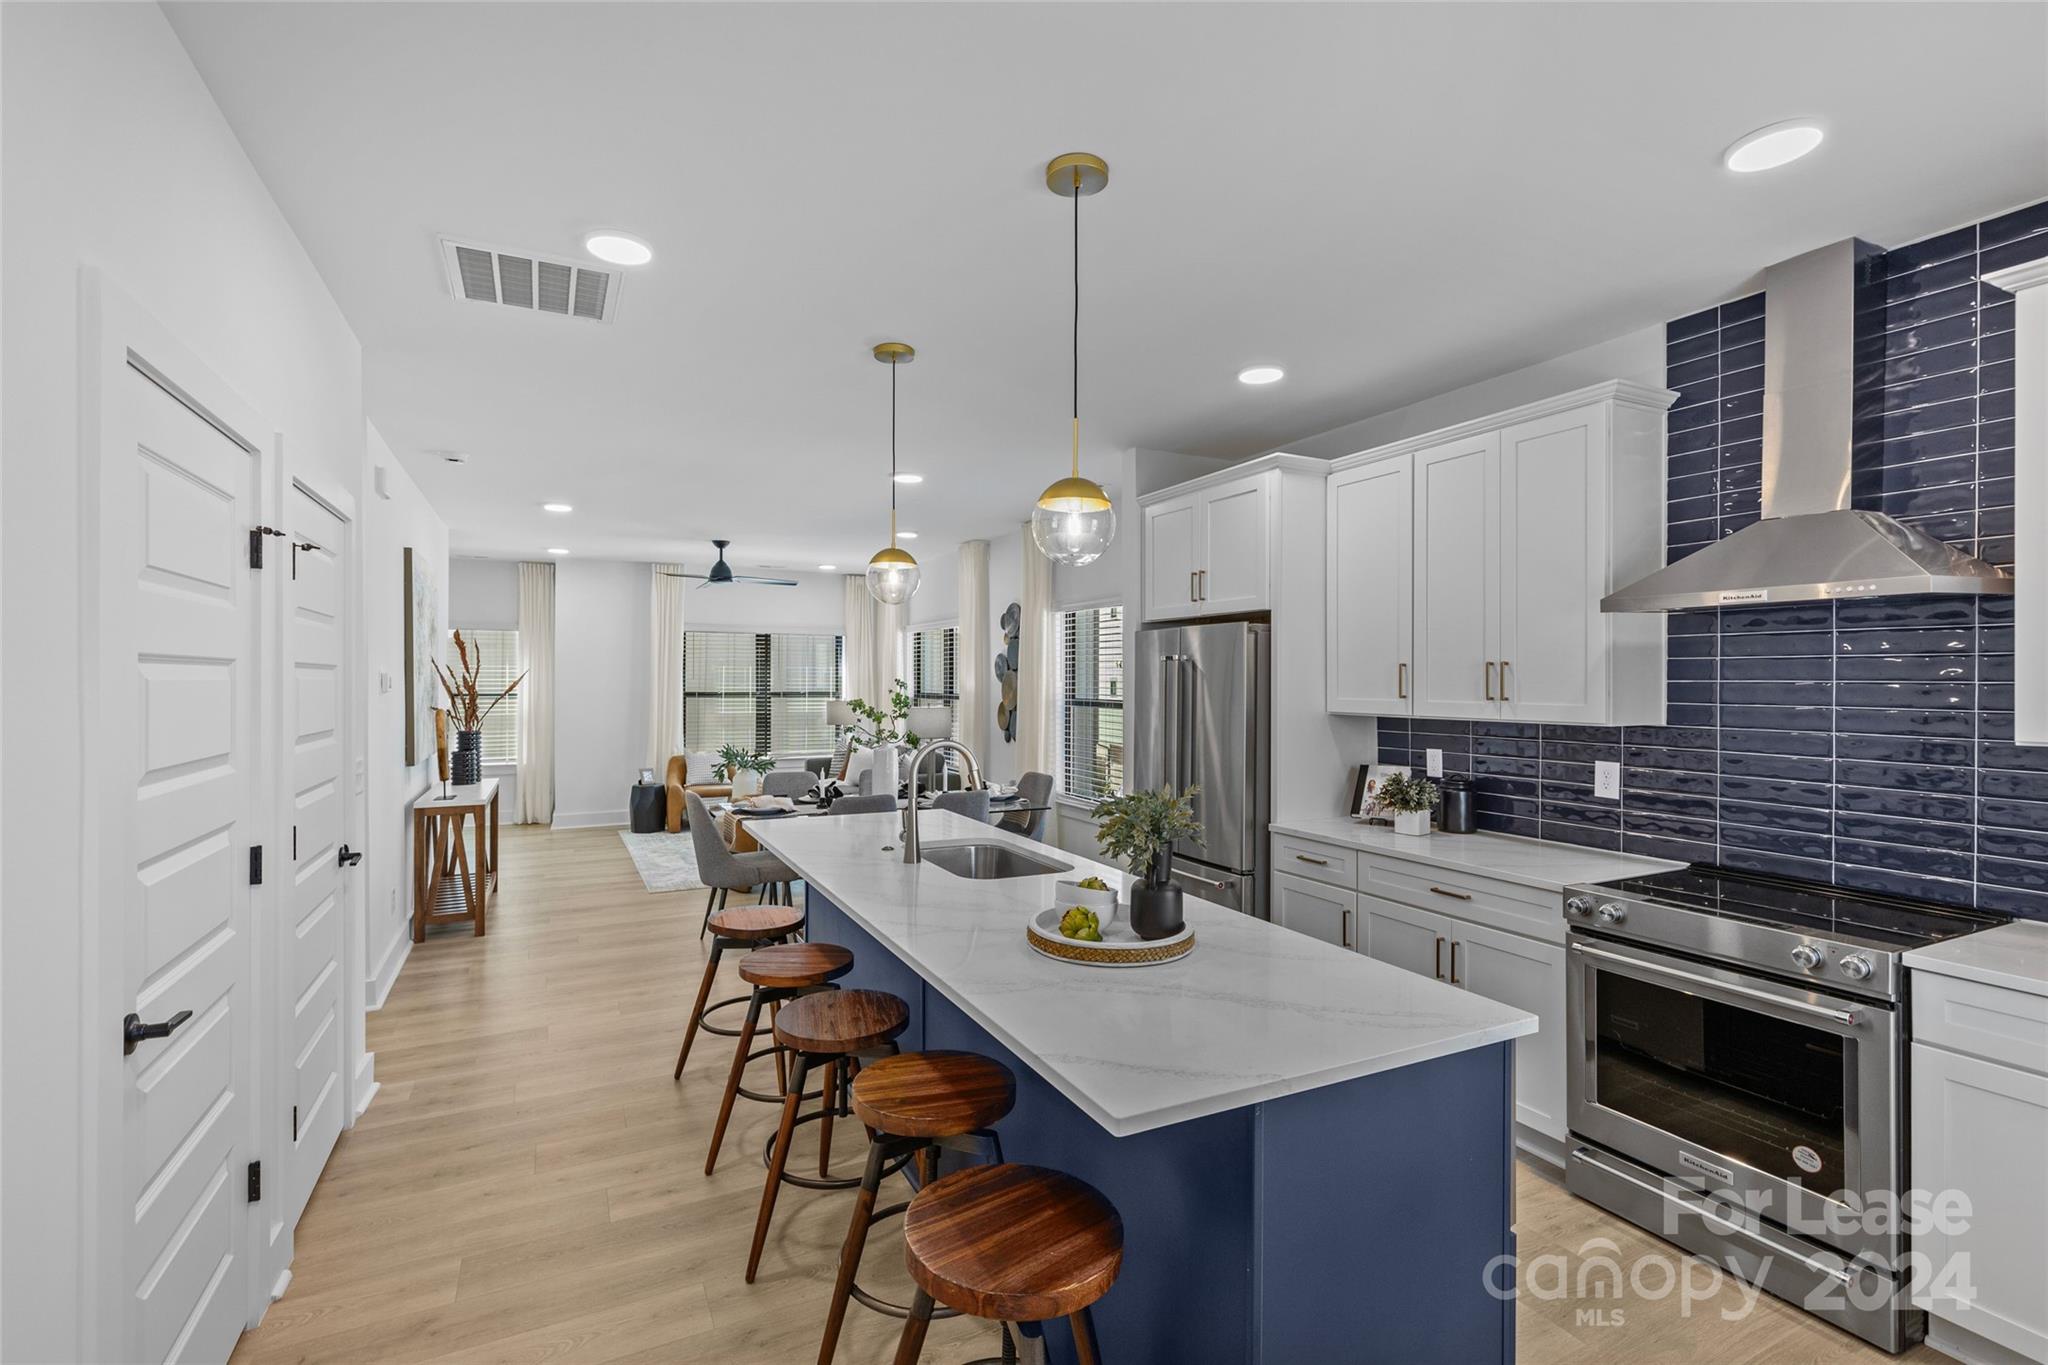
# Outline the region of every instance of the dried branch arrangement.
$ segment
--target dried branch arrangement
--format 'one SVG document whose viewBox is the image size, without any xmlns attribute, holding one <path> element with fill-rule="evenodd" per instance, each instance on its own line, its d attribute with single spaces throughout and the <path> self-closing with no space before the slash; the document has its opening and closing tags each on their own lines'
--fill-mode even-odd
<svg viewBox="0 0 2048 1365">
<path fill-rule="evenodd" d="M 514 692 L 527 675 L 524 671 L 505 689 L 487 702 L 481 695 L 478 681 L 481 668 L 481 652 L 471 649 L 458 628 L 452 635 L 458 654 L 458 667 L 452 670 L 438 661 L 431 662 L 451 703 L 451 713 L 457 720 L 457 729 L 477 731 L 497 704 Z"/>
</svg>

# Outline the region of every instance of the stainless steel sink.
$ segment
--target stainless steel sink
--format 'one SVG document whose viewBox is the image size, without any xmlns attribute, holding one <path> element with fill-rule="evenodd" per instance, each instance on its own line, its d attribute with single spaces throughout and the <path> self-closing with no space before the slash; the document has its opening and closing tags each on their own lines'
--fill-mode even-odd
<svg viewBox="0 0 2048 1365">
<path fill-rule="evenodd" d="M 982 880 L 1037 876 L 1073 871 L 1072 865 L 1026 852 L 1004 843 L 972 841 L 927 842 L 921 850 L 922 860 L 963 878 Z"/>
</svg>

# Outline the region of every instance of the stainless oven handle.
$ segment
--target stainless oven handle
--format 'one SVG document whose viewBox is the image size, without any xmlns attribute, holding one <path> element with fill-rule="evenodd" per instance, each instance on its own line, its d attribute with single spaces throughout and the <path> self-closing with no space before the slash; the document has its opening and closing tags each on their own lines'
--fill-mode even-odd
<svg viewBox="0 0 2048 1365">
<path fill-rule="evenodd" d="M 1834 1279 L 1846 1286 L 1853 1283 L 1855 1276 L 1849 1269 L 1832 1267 L 1790 1249 L 1773 1245 L 1771 1250 L 1774 1255 L 1781 1254 L 1797 1261 L 1814 1272 Z M 1676 1198 L 1669 1191 L 1625 1173 L 1608 1164 L 1602 1164 L 1597 1168 L 1603 1176 L 1621 1180 L 1664 1200 L 1671 1201 Z M 1702 1199 L 1696 1202 L 1689 1200 L 1682 1201 L 1703 1218 L 1740 1235 L 1749 1231 L 1742 1224 L 1716 1213 L 1710 1201 Z M 1574 1159 L 1586 1160 L 1580 1153 L 1574 1152 Z"/>
<path fill-rule="evenodd" d="M 1219 890 L 1229 889 L 1230 883 L 1226 881 L 1206 878 L 1189 872 L 1180 867 L 1174 867 L 1170 875 L 1176 878 L 1183 879 Z"/>
<path fill-rule="evenodd" d="M 1727 982 L 1577 943 L 1573 943 L 1572 952 L 1618 963 L 1650 973 L 1765 1002 L 1777 1007 L 1844 1025 L 1855 1025 L 1858 1017 L 1854 1010 L 1823 1007 L 1785 998 L 1770 992 Z"/>
</svg>

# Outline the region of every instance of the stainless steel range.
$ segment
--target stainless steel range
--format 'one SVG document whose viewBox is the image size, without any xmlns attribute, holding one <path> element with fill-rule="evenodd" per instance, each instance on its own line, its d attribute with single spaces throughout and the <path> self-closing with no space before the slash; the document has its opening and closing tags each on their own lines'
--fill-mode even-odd
<svg viewBox="0 0 2048 1365">
<path fill-rule="evenodd" d="M 1921 1337 L 1925 1320 L 1911 1306 L 1901 1280 L 1909 1247 L 1900 1219 L 1889 1216 L 1905 1184 L 1905 950 L 2004 923 L 2005 918 L 1699 866 L 1639 878 L 1567 888 L 1569 1189 L 1890 1351 L 1900 1351 Z"/>
</svg>

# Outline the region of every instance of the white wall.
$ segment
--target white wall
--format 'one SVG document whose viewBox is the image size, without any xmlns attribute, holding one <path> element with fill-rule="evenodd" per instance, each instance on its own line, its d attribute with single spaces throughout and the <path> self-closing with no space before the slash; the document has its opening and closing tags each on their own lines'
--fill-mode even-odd
<svg viewBox="0 0 2048 1365">
<path fill-rule="evenodd" d="M 81 738 L 94 719 L 81 708 L 79 559 L 94 530 L 80 521 L 78 271 L 89 264 L 140 304 L 284 434 L 283 473 L 353 497 L 360 512 L 365 452 L 359 344 L 230 131 L 159 9 L 150 5 L 8 5 L 0 8 L 0 290 L 0 369 L 6 377 L 0 436 L 0 749 L 5 851 L 0 870 L 0 1064 L 0 1260 L 0 1356 L 10 1360 L 76 1360 L 82 1352 L 81 1151 L 79 1085 L 89 1069 L 83 1049 L 104 1044 L 111 1021 L 81 1015 Z"/>
<path fill-rule="evenodd" d="M 646 764 L 649 652 L 650 571 L 647 564 L 566 558 L 556 561 L 555 824 L 559 828 L 627 824 L 629 787 Z"/>
<path fill-rule="evenodd" d="M 441 612 L 436 636 L 449 629 L 452 594 L 447 528 L 400 465 L 374 426 L 366 427 L 370 467 L 383 470 L 384 497 L 371 491 L 364 506 L 364 563 L 369 820 L 362 871 L 365 884 L 364 953 L 367 999 L 372 1009 L 381 1006 L 410 951 L 411 873 L 410 803 L 434 781 L 436 757 L 430 745 L 415 766 L 405 764 L 405 598 L 402 552 L 409 546 L 436 583 Z"/>
</svg>

